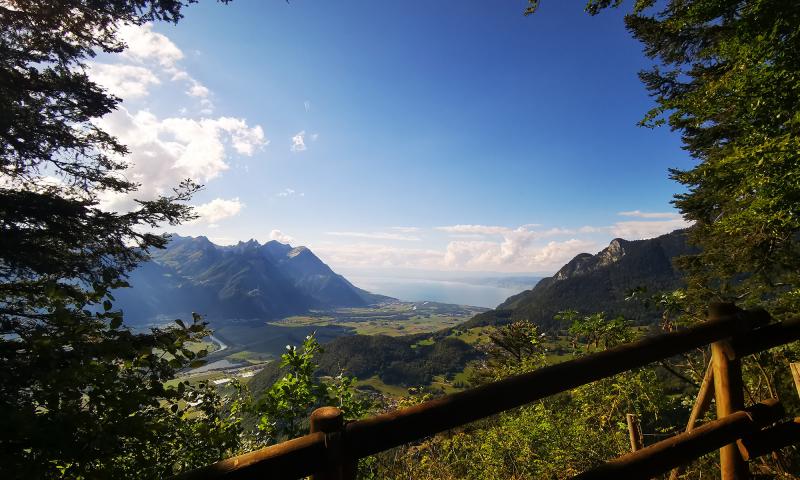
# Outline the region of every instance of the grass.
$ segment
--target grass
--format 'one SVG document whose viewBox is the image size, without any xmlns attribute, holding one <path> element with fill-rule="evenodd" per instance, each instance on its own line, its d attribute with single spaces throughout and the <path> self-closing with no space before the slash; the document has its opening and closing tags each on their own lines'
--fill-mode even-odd
<svg viewBox="0 0 800 480">
<path fill-rule="evenodd" d="M 318 327 L 335 326 L 349 329 L 358 334 L 367 335 L 380 335 L 397 336 L 430 333 L 458 325 L 483 310 L 472 307 L 465 307 L 429 302 L 399 302 L 374 307 L 356 308 L 343 308 L 330 311 L 314 312 L 308 315 L 294 316 L 270 323 L 270 325 L 288 327 Z"/>
<path fill-rule="evenodd" d="M 408 396 L 408 389 L 402 386 L 385 384 L 379 377 L 375 376 L 366 379 L 357 381 L 356 386 L 369 386 L 388 396 L 395 397 L 403 397 Z"/>
<path fill-rule="evenodd" d="M 275 356 L 267 353 L 256 352 L 248 350 L 242 350 L 231 354 L 225 357 L 231 361 L 244 362 L 252 364 L 258 364 L 275 358 Z"/>
</svg>

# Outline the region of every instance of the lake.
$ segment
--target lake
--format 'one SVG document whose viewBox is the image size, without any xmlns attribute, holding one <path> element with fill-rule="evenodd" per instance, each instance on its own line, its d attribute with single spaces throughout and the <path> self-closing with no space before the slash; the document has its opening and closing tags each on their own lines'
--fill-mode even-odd
<svg viewBox="0 0 800 480">
<path fill-rule="evenodd" d="M 467 281 L 431 279 L 372 276 L 349 275 L 347 278 L 358 287 L 374 293 L 386 295 L 406 301 L 430 301 L 493 308 L 508 298 L 526 289 L 532 288 L 533 283 L 521 284 L 512 284 L 501 286 L 487 282 L 483 283 L 478 279 Z"/>
</svg>

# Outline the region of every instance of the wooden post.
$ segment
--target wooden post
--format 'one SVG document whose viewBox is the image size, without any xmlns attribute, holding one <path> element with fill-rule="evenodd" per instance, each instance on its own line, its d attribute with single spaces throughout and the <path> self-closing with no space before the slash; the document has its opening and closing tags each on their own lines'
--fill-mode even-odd
<svg viewBox="0 0 800 480">
<path fill-rule="evenodd" d="M 691 431 L 658 442 L 635 452 L 628 453 L 572 478 L 572 480 L 606 480 L 610 479 L 641 480 L 654 478 L 691 459 L 695 459 L 727 444 L 757 433 L 764 427 L 780 419 L 784 411 L 776 400 L 767 400 L 742 411 L 736 412 L 723 418 L 708 422 Z M 787 431 L 780 440 L 783 446 L 793 439 L 793 431 Z M 771 448 L 774 444 L 765 447 Z M 757 448 L 754 444 L 753 451 Z"/>
<path fill-rule="evenodd" d="M 688 420 L 685 432 L 691 432 L 695 427 L 697 420 L 704 415 L 709 408 L 714 395 L 713 374 L 713 367 L 712 362 L 708 362 L 699 391 Z M 672 480 L 677 480 L 679 476 L 683 473 L 684 466 L 680 466 L 672 470 L 669 479 Z"/>
<path fill-rule="evenodd" d="M 631 451 L 634 452 L 643 448 L 643 437 L 639 420 L 637 414 L 627 414 L 626 417 L 628 428 L 631 447 Z"/>
<path fill-rule="evenodd" d="M 326 468 L 312 475 L 312 480 L 351 480 L 355 479 L 357 462 L 345 461 L 342 448 L 343 443 L 341 438 L 344 428 L 343 414 L 340 409 L 333 407 L 322 407 L 315 410 L 310 416 L 310 433 L 321 432 L 325 433 Z"/>
<path fill-rule="evenodd" d="M 790 363 L 790 368 L 795 385 L 799 396 L 800 396 L 800 363 Z"/>
<path fill-rule="evenodd" d="M 711 347 L 715 398 L 717 414 L 717 418 L 721 419 L 744 408 L 744 397 L 742 381 L 741 362 L 737 357 L 729 341 L 725 340 L 712 343 Z M 748 468 L 735 443 L 731 443 L 722 447 L 720 451 L 720 467 L 722 480 L 744 480 L 749 478 Z"/>
</svg>

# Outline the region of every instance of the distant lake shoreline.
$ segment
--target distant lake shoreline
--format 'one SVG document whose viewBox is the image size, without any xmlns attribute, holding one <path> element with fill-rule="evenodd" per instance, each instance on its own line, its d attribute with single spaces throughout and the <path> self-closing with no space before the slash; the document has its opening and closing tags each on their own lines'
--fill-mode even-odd
<svg viewBox="0 0 800 480">
<path fill-rule="evenodd" d="M 499 286 L 473 281 L 445 280 L 379 276 L 369 276 L 351 275 L 347 278 L 358 287 L 377 294 L 387 295 L 405 301 L 430 301 L 490 308 L 494 308 L 511 296 L 533 287 L 535 281 L 530 283 Z"/>
</svg>

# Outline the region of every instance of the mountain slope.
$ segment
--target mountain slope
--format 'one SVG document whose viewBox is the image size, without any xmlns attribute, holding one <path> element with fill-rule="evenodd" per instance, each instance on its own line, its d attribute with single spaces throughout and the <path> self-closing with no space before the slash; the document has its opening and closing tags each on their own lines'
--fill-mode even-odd
<svg viewBox="0 0 800 480">
<path fill-rule="evenodd" d="M 128 323 L 141 324 L 156 321 L 161 317 L 185 316 L 194 310 L 213 319 L 270 319 L 303 313 L 311 309 L 346 307 L 360 307 L 393 299 L 361 290 L 333 271 L 307 248 L 292 246 L 273 241 L 262 246 L 254 240 L 227 247 L 217 246 L 204 237 L 174 237 L 165 250 L 153 252 L 152 259 L 132 272 L 129 282 L 133 288 L 116 291 L 117 304 L 124 310 Z"/>
<path fill-rule="evenodd" d="M 634 241 L 614 239 L 608 247 L 595 255 L 584 253 L 578 255 L 560 269 L 554 276 L 541 280 L 533 289 L 522 292 L 509 298 L 494 310 L 478 315 L 466 323 L 465 327 L 505 323 L 518 319 L 528 319 L 546 328 L 556 327 L 554 315 L 561 310 L 574 309 L 582 313 L 605 312 L 612 315 L 623 315 L 640 323 L 649 323 L 657 318 L 656 312 L 646 310 L 638 303 L 625 301 L 626 293 L 637 287 L 646 287 L 649 293 L 678 289 L 684 284 L 681 274 L 673 265 L 672 261 L 675 257 L 691 253 L 693 249 L 687 245 L 685 232 L 680 230 L 653 239 Z"/>
</svg>

